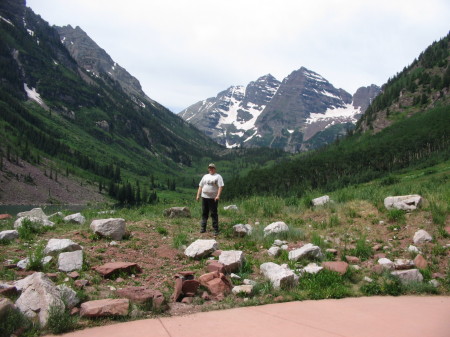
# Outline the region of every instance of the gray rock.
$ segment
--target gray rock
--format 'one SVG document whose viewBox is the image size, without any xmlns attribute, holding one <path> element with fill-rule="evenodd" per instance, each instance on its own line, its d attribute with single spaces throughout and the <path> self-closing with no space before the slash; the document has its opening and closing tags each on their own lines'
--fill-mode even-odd
<svg viewBox="0 0 450 337">
<path fill-rule="evenodd" d="M 83 251 L 81 250 L 76 250 L 78 251 L 60 253 L 58 259 L 58 270 L 62 271 L 63 272 L 70 272 L 76 270 L 81 270 L 83 265 Z"/>
<path fill-rule="evenodd" d="M 407 270 L 403 270 L 395 271 L 391 272 L 392 275 L 398 277 L 403 284 L 406 284 L 412 282 L 421 282 L 423 281 L 423 277 L 419 270 L 417 269 L 411 269 Z"/>
<path fill-rule="evenodd" d="M 218 245 L 216 240 L 205 240 L 199 239 L 195 241 L 192 244 L 187 247 L 184 253 L 186 256 L 191 258 L 198 259 L 208 256 L 216 250 L 217 250 Z"/>
<path fill-rule="evenodd" d="M 384 269 L 394 269 L 394 262 L 387 258 L 381 258 L 378 260 L 378 264 L 382 265 Z"/>
<path fill-rule="evenodd" d="M 6 230 L 0 232 L 0 240 L 8 240 L 8 241 L 16 239 L 19 237 L 19 234 L 17 230 Z"/>
<path fill-rule="evenodd" d="M 67 216 L 63 218 L 64 221 L 74 223 L 80 224 L 84 224 L 86 222 L 86 218 L 80 213 L 75 213 L 77 214 L 72 214 Z"/>
<path fill-rule="evenodd" d="M 254 285 L 239 285 L 241 286 L 236 286 L 232 288 L 232 293 L 235 294 L 243 293 L 247 294 L 251 294 L 253 290 Z"/>
<path fill-rule="evenodd" d="M 32 222 L 40 226 L 49 227 L 54 227 L 55 224 L 47 219 L 43 219 L 38 217 L 25 216 L 27 217 L 21 217 L 17 219 L 14 223 L 14 228 L 16 229 L 22 226 L 25 219 L 27 219 Z"/>
<path fill-rule="evenodd" d="M 230 206 L 226 206 L 225 205 L 224 210 L 233 210 L 237 211 L 238 209 L 239 208 L 235 205 L 228 205 Z"/>
<path fill-rule="evenodd" d="M 48 242 L 44 250 L 44 254 L 56 255 L 62 252 L 70 252 L 78 250 L 82 250 L 83 248 L 78 244 L 69 239 L 55 239 L 51 238 Z"/>
<path fill-rule="evenodd" d="M 298 282 L 298 278 L 293 271 L 286 266 L 281 266 L 277 264 L 270 262 L 266 262 L 268 263 L 264 263 L 260 266 L 260 270 L 264 277 L 270 281 L 275 289 L 284 288 L 295 286 Z"/>
<path fill-rule="evenodd" d="M 111 218 L 105 219 L 93 220 L 90 226 L 91 230 L 96 234 L 101 236 L 115 240 L 122 240 L 126 232 L 126 224 L 124 219 L 120 218 Z"/>
<path fill-rule="evenodd" d="M 264 236 L 271 235 L 269 234 L 274 234 L 278 233 L 285 232 L 289 231 L 289 227 L 283 222 L 281 221 L 276 222 L 272 223 L 264 228 Z"/>
<path fill-rule="evenodd" d="M 48 219 L 48 218 L 41 208 L 34 208 L 33 210 L 18 213 L 17 216 L 18 218 L 23 217 L 28 217 L 37 218 L 45 220 Z"/>
<path fill-rule="evenodd" d="M 277 239 L 275 240 L 274 241 L 273 246 L 277 246 L 281 247 L 281 246 L 286 244 L 287 243 L 286 241 L 282 241 L 282 240 Z"/>
<path fill-rule="evenodd" d="M 302 258 L 306 258 L 321 259 L 323 258 L 323 254 L 320 247 L 316 246 L 311 243 L 309 243 L 298 249 L 293 250 L 289 252 L 289 260 L 293 261 L 297 261 Z"/>
<path fill-rule="evenodd" d="M 422 201 L 422 197 L 419 195 L 406 195 L 404 196 L 390 196 L 384 199 L 384 205 L 388 210 L 395 209 L 403 210 L 408 211 L 414 210 L 419 207 Z"/>
<path fill-rule="evenodd" d="M 243 237 L 244 236 L 251 235 L 253 229 L 251 225 L 247 224 L 237 224 L 233 226 L 234 235 Z"/>
<path fill-rule="evenodd" d="M 394 267 L 396 270 L 400 270 L 411 269 L 415 266 L 413 261 L 412 260 L 404 259 L 395 259 L 394 262 Z"/>
<path fill-rule="evenodd" d="M 320 266 L 319 266 L 315 263 L 309 263 L 308 265 L 298 271 L 300 271 L 300 273 L 304 273 L 315 274 L 322 270 L 324 268 Z"/>
<path fill-rule="evenodd" d="M 423 244 L 421 243 L 432 241 L 432 237 L 429 233 L 422 229 L 420 230 L 418 230 L 414 235 L 413 240 L 414 244 Z"/>
<path fill-rule="evenodd" d="M 269 251 L 267 251 L 270 256 L 277 257 L 281 252 L 281 251 L 280 247 L 274 246 L 272 246 L 272 247 L 267 250 Z"/>
<path fill-rule="evenodd" d="M 21 289 L 22 293 L 15 303 L 18 309 L 28 317 L 32 319 L 37 318 L 39 319 L 41 326 L 45 326 L 48 320 L 50 307 L 53 306 L 58 307 L 64 310 L 65 306 L 61 298 L 60 292 L 49 278 L 43 272 L 36 272 L 22 280 L 16 282 L 16 288 Z"/>
<path fill-rule="evenodd" d="M 80 303 L 80 299 L 77 297 L 77 293 L 71 288 L 63 284 L 57 286 L 56 287 L 60 293 L 60 296 L 63 301 L 68 309 L 72 309 Z"/>
<path fill-rule="evenodd" d="M 326 204 L 326 203 L 330 202 L 330 199 L 328 195 L 324 195 L 324 196 L 319 197 L 312 200 L 312 205 L 315 206 L 321 206 Z"/>
<path fill-rule="evenodd" d="M 433 285 L 436 289 L 437 288 L 440 286 L 440 282 L 434 279 L 433 279 L 429 281 L 429 284 Z"/>
<path fill-rule="evenodd" d="M 222 251 L 222 252 L 219 257 L 219 262 L 223 264 L 226 272 L 229 273 L 237 271 L 242 267 L 244 260 L 244 253 L 241 251 L 229 250 L 231 251 Z"/>
<path fill-rule="evenodd" d="M 170 207 L 172 208 L 165 209 L 163 213 L 164 215 L 165 216 L 170 218 L 179 217 L 191 217 L 191 215 L 190 211 L 188 207 Z"/>
<path fill-rule="evenodd" d="M 408 248 L 408 251 L 411 252 L 417 253 L 420 254 L 420 250 L 415 246 L 414 245 L 410 245 Z"/>
</svg>

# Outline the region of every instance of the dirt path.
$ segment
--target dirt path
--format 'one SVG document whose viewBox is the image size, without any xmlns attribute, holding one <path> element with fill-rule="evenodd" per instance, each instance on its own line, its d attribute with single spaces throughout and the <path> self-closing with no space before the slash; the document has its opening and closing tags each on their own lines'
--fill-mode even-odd
<svg viewBox="0 0 450 337">
<path fill-rule="evenodd" d="M 433 297 L 405 296 L 403 297 L 370 297 L 312 301 L 291 302 L 200 313 L 184 316 L 142 320 L 93 328 L 66 334 L 65 337 L 147 337 L 196 337 L 200 336 L 221 337 L 286 337 L 427 337 L 450 337 L 450 297 L 438 296 Z"/>
</svg>

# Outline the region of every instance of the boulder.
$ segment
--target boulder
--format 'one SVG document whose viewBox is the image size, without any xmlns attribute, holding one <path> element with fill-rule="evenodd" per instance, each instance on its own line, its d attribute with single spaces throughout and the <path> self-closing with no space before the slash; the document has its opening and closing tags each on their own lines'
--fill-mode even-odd
<svg viewBox="0 0 450 337">
<path fill-rule="evenodd" d="M 44 219 L 36 217 L 30 217 L 26 216 L 28 217 L 21 217 L 17 219 L 14 223 L 14 228 L 16 229 L 22 226 L 23 225 L 23 221 L 26 219 L 32 222 L 38 226 L 50 227 L 54 227 L 55 224 L 47 219 L 48 218 Z"/>
<path fill-rule="evenodd" d="M 342 275 L 344 275 L 347 271 L 349 266 L 348 263 L 347 263 L 343 261 L 326 261 L 328 262 L 323 262 L 322 265 L 325 269 L 337 272 Z"/>
<path fill-rule="evenodd" d="M 129 287 L 117 290 L 116 293 L 118 296 L 126 298 L 135 303 L 141 303 L 139 304 L 147 303 L 151 304 L 152 309 L 162 309 L 165 304 L 165 300 L 163 294 L 159 291 L 150 289 L 144 286 L 140 286 L 138 287 Z"/>
<path fill-rule="evenodd" d="M 50 239 L 47 244 L 44 250 L 44 254 L 55 255 L 56 255 L 62 252 L 71 252 L 84 249 L 80 246 L 80 245 L 76 243 L 69 239 Z"/>
<path fill-rule="evenodd" d="M 41 208 L 33 208 L 32 210 L 18 213 L 17 216 L 18 218 L 25 217 L 40 218 L 38 219 L 47 220 L 48 218 L 48 217 L 43 211 Z"/>
<path fill-rule="evenodd" d="M 222 251 L 221 255 L 219 257 L 219 262 L 223 264 L 226 272 L 229 273 L 235 272 L 239 270 L 242 266 L 244 261 L 244 253 L 241 251 L 229 250 L 231 251 Z"/>
<path fill-rule="evenodd" d="M 240 285 L 232 288 L 232 293 L 235 294 L 243 293 L 247 294 L 251 294 L 253 290 L 254 285 Z"/>
<path fill-rule="evenodd" d="M 58 257 L 58 270 L 64 272 L 71 272 L 75 270 L 81 270 L 83 265 L 83 251 L 81 250 L 77 250 L 72 252 L 67 252 L 61 253 Z"/>
<path fill-rule="evenodd" d="M 323 269 L 323 267 L 319 266 L 315 263 L 309 263 L 308 265 L 301 269 L 299 271 L 302 273 L 316 274 L 317 273 Z"/>
<path fill-rule="evenodd" d="M 124 219 L 120 218 L 111 218 L 105 219 L 93 220 L 90 226 L 91 230 L 96 234 L 101 236 L 115 240 L 122 240 L 122 239 L 126 232 L 126 224 Z"/>
<path fill-rule="evenodd" d="M 273 247 L 269 248 L 267 252 L 268 254 L 269 255 L 273 257 L 277 257 L 281 252 L 281 248 L 277 246 L 271 246 Z"/>
<path fill-rule="evenodd" d="M 281 266 L 275 263 L 271 262 L 266 262 L 268 263 L 264 263 L 260 266 L 260 270 L 264 277 L 270 281 L 275 289 L 290 287 L 295 286 L 298 282 L 298 278 L 293 271 L 286 266 Z"/>
<path fill-rule="evenodd" d="M 382 266 L 385 269 L 394 269 L 394 262 L 387 258 L 381 258 L 378 260 L 378 264 Z"/>
<path fill-rule="evenodd" d="M 418 269 L 411 269 L 407 270 L 403 270 L 395 271 L 391 272 L 392 275 L 398 277 L 403 284 L 409 283 L 412 282 L 421 282 L 423 281 L 423 277 L 422 275 Z"/>
<path fill-rule="evenodd" d="M 264 236 L 271 235 L 269 234 L 274 234 L 278 233 L 285 232 L 289 231 L 289 227 L 283 222 L 281 221 L 276 222 L 272 223 L 264 228 Z"/>
<path fill-rule="evenodd" d="M 388 210 L 395 209 L 403 210 L 408 211 L 414 210 L 419 207 L 422 201 L 422 197 L 419 195 L 406 195 L 404 196 L 390 196 L 384 199 L 384 205 Z"/>
<path fill-rule="evenodd" d="M 290 251 L 288 257 L 289 255 L 289 260 L 293 261 L 297 261 L 302 258 L 320 259 L 324 258 L 320 247 L 316 246 L 311 243 L 308 243 L 301 247 L 301 248 Z"/>
<path fill-rule="evenodd" d="M 86 218 L 80 213 L 75 213 L 77 214 L 72 214 L 65 217 L 62 219 L 66 222 L 76 223 L 79 224 L 83 224 L 86 222 Z"/>
<path fill-rule="evenodd" d="M 97 300 L 85 302 L 81 304 L 80 317 L 94 317 L 117 316 L 127 316 L 129 308 L 129 299 L 103 299 L 101 300 Z"/>
<path fill-rule="evenodd" d="M 228 205 L 230 206 L 226 206 L 225 205 L 224 210 L 233 210 L 237 211 L 238 209 L 239 208 L 235 205 Z"/>
<path fill-rule="evenodd" d="M 429 233 L 422 229 L 420 230 L 418 230 L 414 235 L 413 240 L 414 244 L 423 244 L 421 243 L 432 241 L 432 237 Z"/>
<path fill-rule="evenodd" d="M 134 273 L 141 272 L 141 268 L 135 263 L 123 262 L 111 262 L 100 266 L 94 267 L 92 268 L 103 276 L 108 277 L 118 272 L 123 272 L 131 274 Z"/>
<path fill-rule="evenodd" d="M 236 236 L 245 237 L 243 236 L 251 235 L 253 229 L 251 225 L 247 224 L 237 224 L 233 226 L 233 231 Z"/>
<path fill-rule="evenodd" d="M 199 281 L 194 279 L 183 280 L 182 289 L 182 293 L 186 296 L 191 297 L 195 296 L 200 285 Z"/>
<path fill-rule="evenodd" d="M 419 269 L 426 269 L 428 265 L 428 263 L 426 259 L 421 255 L 420 254 L 416 256 L 413 262 L 414 262 L 414 265 Z"/>
<path fill-rule="evenodd" d="M 324 205 L 329 202 L 330 202 L 330 197 L 327 195 L 325 195 L 311 200 L 313 206 L 320 206 Z"/>
<path fill-rule="evenodd" d="M 61 298 L 65 304 L 68 309 L 72 309 L 80 303 L 80 299 L 78 297 L 76 292 L 71 288 L 63 284 L 56 286 L 60 293 Z"/>
<path fill-rule="evenodd" d="M 208 272 L 212 272 L 217 271 L 221 273 L 225 273 L 225 266 L 220 262 L 216 260 L 209 260 L 205 262 L 207 264 L 206 268 Z"/>
<path fill-rule="evenodd" d="M 48 320 L 50 307 L 53 306 L 58 307 L 64 310 L 65 306 L 61 298 L 61 294 L 54 284 L 44 273 L 36 272 L 22 280 L 16 281 L 16 288 L 22 292 L 16 303 L 17 308 L 28 317 L 32 319 L 38 318 L 41 326 L 45 326 Z"/>
<path fill-rule="evenodd" d="M 165 209 L 163 212 L 164 216 L 171 218 L 178 217 L 191 217 L 190 209 L 187 207 L 170 207 L 172 208 Z"/>
<path fill-rule="evenodd" d="M 199 277 L 198 282 L 199 280 L 200 284 L 208 289 L 212 296 L 216 297 L 230 293 L 232 288 L 231 282 L 225 277 L 225 275 L 216 271 L 216 272 L 207 273 Z"/>
<path fill-rule="evenodd" d="M 19 234 L 17 230 L 6 230 L 0 232 L 0 241 L 5 240 L 3 241 L 8 241 L 16 239 L 19 237 Z"/>
<path fill-rule="evenodd" d="M 200 259 L 204 257 L 208 256 L 217 249 L 218 245 L 216 240 L 207 240 L 199 239 L 195 241 L 192 244 L 187 247 L 184 253 L 186 256 L 195 259 Z"/>
</svg>

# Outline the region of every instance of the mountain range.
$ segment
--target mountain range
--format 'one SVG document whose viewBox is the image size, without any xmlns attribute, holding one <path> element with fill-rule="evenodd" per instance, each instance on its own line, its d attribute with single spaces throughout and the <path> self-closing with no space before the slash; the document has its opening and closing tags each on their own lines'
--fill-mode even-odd
<svg viewBox="0 0 450 337">
<path fill-rule="evenodd" d="M 241 147 L 265 147 L 278 148 L 291 152 L 299 152 L 317 148 L 333 141 L 339 135 L 345 135 L 348 129 L 353 128 L 357 121 L 380 91 L 379 87 L 375 85 L 359 88 L 353 96 L 344 90 L 335 88 L 332 84 L 319 74 L 302 67 L 292 73 L 280 82 L 270 74 L 261 77 L 245 86 L 232 86 L 213 97 L 196 103 L 181 111 L 179 115 L 185 120 L 200 129 L 207 135 L 228 148 Z"/>
</svg>

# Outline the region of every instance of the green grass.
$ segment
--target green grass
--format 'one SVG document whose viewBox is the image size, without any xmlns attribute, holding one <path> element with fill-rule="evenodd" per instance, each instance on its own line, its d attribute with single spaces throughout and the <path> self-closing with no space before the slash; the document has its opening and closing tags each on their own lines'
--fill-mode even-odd
<svg viewBox="0 0 450 337">
<path fill-rule="evenodd" d="M 48 319 L 46 328 L 54 334 L 60 334 L 74 330 L 77 326 L 77 320 L 75 316 L 71 316 L 69 311 L 64 309 L 64 307 L 57 306 L 53 305 L 55 306 L 50 306 Z"/>
<path fill-rule="evenodd" d="M 346 284 L 344 277 L 337 273 L 332 271 L 327 270 L 323 270 L 316 274 L 306 274 L 301 277 L 299 283 L 299 288 L 306 293 L 307 298 L 314 299 L 343 298 L 353 295 L 350 286 Z"/>
</svg>

